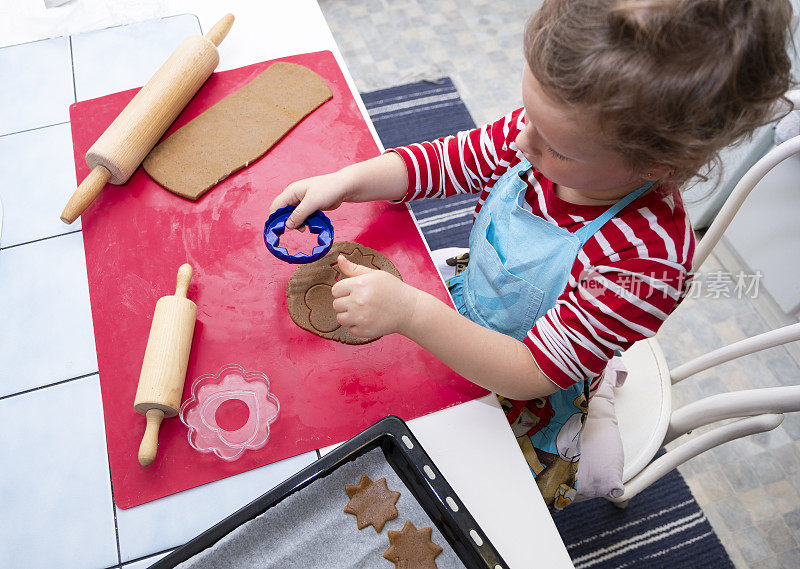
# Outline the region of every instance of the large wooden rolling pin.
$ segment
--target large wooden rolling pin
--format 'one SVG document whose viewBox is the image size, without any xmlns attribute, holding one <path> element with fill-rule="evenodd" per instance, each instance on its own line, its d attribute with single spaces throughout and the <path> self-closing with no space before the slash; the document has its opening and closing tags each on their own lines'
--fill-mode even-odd
<svg viewBox="0 0 800 569">
<path fill-rule="evenodd" d="M 175 296 L 164 296 L 157 301 L 149 335 L 134 403 L 134 410 L 147 417 L 146 429 L 139 449 L 138 460 L 142 466 L 148 466 L 155 459 L 158 443 L 158 432 L 163 418 L 175 417 L 179 413 L 196 318 L 197 307 L 194 302 L 186 298 L 187 291 L 192 275 L 192 267 L 188 264 L 183 264 L 178 271 Z"/>
<path fill-rule="evenodd" d="M 86 153 L 86 164 L 93 169 L 75 191 L 61 214 L 61 220 L 68 224 L 73 222 L 92 202 L 108 182 L 117 185 L 125 184 L 144 159 L 214 70 L 219 62 L 217 47 L 226 36 L 234 20 L 233 15 L 227 14 L 210 31 L 205 37 L 197 35 L 186 38 L 175 51 L 136 95 Z"/>
</svg>

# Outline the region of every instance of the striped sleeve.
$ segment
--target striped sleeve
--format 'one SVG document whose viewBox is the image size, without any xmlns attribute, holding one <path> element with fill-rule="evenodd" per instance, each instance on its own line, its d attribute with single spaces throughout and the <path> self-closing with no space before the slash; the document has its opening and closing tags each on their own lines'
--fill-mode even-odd
<svg viewBox="0 0 800 569">
<path fill-rule="evenodd" d="M 464 131 L 429 142 L 418 143 L 391 149 L 403 158 L 408 174 L 408 188 L 403 202 L 421 198 L 446 197 L 457 194 L 479 193 L 500 177 L 509 164 L 508 155 L 517 153 L 514 141 L 522 125 L 523 110 L 519 109 L 494 122 L 469 131 Z"/>
<path fill-rule="evenodd" d="M 639 340 L 653 336 L 667 317 L 678 305 L 690 289 L 694 236 L 678 195 L 677 206 L 664 201 L 650 208 L 642 207 L 608 223 L 582 249 L 573 267 L 568 284 L 554 306 L 539 319 L 523 341 L 530 351 L 541 371 L 560 387 L 565 388 L 577 382 L 598 377 L 616 350 L 623 351 Z"/>
<path fill-rule="evenodd" d="M 683 296 L 688 281 L 687 272 L 682 266 L 666 263 L 658 259 L 637 258 L 596 267 L 573 287 L 569 287 L 559 298 L 555 306 L 539 319 L 523 341 L 530 351 L 542 372 L 562 389 L 587 378 L 592 379 L 597 377 L 617 350 L 626 350 L 636 341 L 653 336 L 666 318 L 676 307 Z"/>
</svg>

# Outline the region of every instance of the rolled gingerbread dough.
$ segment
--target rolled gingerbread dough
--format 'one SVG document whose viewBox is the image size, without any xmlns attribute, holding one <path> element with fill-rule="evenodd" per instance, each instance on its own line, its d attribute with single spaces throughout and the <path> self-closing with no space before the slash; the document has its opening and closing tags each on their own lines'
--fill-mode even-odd
<svg viewBox="0 0 800 569">
<path fill-rule="evenodd" d="M 321 77 L 306 67 L 286 62 L 277 62 L 269 67 L 248 84 L 211 107 L 176 131 L 152 150 L 143 162 L 144 169 L 158 183 L 170 191 L 192 200 L 197 199 L 219 182 L 261 157 L 300 121 L 333 96 L 331 90 Z"/>
</svg>

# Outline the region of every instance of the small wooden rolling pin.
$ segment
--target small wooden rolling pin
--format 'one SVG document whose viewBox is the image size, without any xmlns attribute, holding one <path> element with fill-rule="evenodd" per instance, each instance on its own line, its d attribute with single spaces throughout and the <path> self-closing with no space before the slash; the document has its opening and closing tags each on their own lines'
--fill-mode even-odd
<svg viewBox="0 0 800 569">
<path fill-rule="evenodd" d="M 226 36 L 234 20 L 233 15 L 227 14 L 210 31 L 205 37 L 197 35 L 186 38 L 175 51 L 136 95 L 86 153 L 86 164 L 93 169 L 75 191 L 61 214 L 61 220 L 70 224 L 89 206 L 108 182 L 117 185 L 125 184 L 144 159 L 214 70 L 219 62 L 217 47 Z"/>
<path fill-rule="evenodd" d="M 157 301 L 143 362 L 134 404 L 135 411 L 146 416 L 147 421 L 145 433 L 139 449 L 138 460 L 143 467 L 152 463 L 157 453 L 158 433 L 163 418 L 175 417 L 179 413 L 196 318 L 197 307 L 194 302 L 186 298 L 188 288 L 192 275 L 192 267 L 188 264 L 183 264 L 178 271 L 175 296 L 164 296 Z"/>
</svg>

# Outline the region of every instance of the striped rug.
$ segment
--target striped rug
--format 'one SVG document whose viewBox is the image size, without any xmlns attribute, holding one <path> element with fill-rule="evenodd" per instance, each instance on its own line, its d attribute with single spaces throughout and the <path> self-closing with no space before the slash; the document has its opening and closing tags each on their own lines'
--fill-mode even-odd
<svg viewBox="0 0 800 569">
<path fill-rule="evenodd" d="M 624 511 L 603 500 L 593 500 L 572 505 L 554 518 L 577 569 L 610 569 L 699 568 L 732 569 L 733 564 L 680 474 L 673 471 L 634 499 Z M 476 125 L 449 78 L 427 81 L 361 94 L 385 148 L 428 140 L 472 128 Z M 476 196 L 459 196 L 442 200 L 419 200 L 411 205 L 431 249 L 467 246 Z M 532 552 L 532 567 L 535 566 L 535 552 Z"/>
<path fill-rule="evenodd" d="M 698 505 L 681 475 L 675 470 L 633 499 L 625 510 L 621 510 L 604 500 L 593 500 L 572 505 L 554 518 L 559 531 L 564 539 L 576 569 L 671 568 L 688 568 L 733 569 L 734 566 L 703 512 Z"/>
<path fill-rule="evenodd" d="M 362 94 L 363 99 L 378 133 L 385 148 L 389 148 L 433 139 L 476 127 L 475 123 L 449 78 L 444 78 L 431 82 L 425 81 Z M 462 195 L 444 199 L 416 200 L 411 206 L 431 250 L 449 247 L 467 247 L 477 195 Z"/>
</svg>

